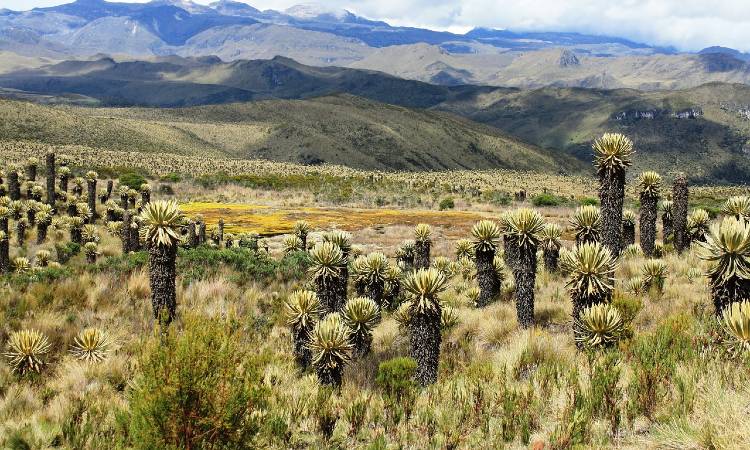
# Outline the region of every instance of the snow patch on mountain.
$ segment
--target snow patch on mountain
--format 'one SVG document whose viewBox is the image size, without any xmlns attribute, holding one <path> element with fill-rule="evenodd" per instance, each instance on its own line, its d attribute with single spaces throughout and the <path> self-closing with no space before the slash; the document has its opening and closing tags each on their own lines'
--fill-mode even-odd
<svg viewBox="0 0 750 450">
<path fill-rule="evenodd" d="M 165 5 L 177 7 L 182 9 L 192 14 L 200 14 L 209 12 L 212 10 L 209 7 L 195 3 L 189 0 L 155 0 L 150 3 L 156 5 Z"/>
<path fill-rule="evenodd" d="M 332 16 L 340 20 L 344 19 L 351 14 L 343 9 L 331 8 L 321 4 L 315 3 L 304 3 L 306 4 L 295 5 L 285 10 L 284 13 L 298 19 L 308 20 L 317 18 L 323 16 Z"/>
</svg>

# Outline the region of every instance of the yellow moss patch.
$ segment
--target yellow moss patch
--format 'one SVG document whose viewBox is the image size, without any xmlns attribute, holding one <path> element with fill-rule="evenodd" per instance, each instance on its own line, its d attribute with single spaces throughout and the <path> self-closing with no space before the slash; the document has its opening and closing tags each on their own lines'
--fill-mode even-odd
<svg viewBox="0 0 750 450">
<path fill-rule="evenodd" d="M 209 226 L 217 225 L 219 219 L 223 217 L 226 231 L 232 233 L 253 232 L 265 235 L 289 233 L 297 220 L 305 220 L 317 229 L 337 228 L 352 231 L 378 226 L 405 225 L 415 225 L 419 223 L 426 223 L 463 234 L 477 221 L 486 217 L 480 213 L 453 211 L 377 209 L 311 207 L 292 209 L 280 209 L 262 205 L 213 203 L 187 203 L 181 205 L 182 212 L 189 216 L 201 214 Z"/>
</svg>

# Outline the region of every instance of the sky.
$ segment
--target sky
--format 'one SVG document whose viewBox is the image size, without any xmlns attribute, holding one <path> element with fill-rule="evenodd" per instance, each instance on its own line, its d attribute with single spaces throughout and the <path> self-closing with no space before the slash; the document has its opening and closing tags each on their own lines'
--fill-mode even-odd
<svg viewBox="0 0 750 450">
<path fill-rule="evenodd" d="M 612 35 L 660 46 L 673 46 L 681 50 L 694 51 L 713 45 L 720 45 L 750 52 L 750 0 L 503 0 L 324 0 L 325 8 L 342 8 L 371 19 L 383 20 L 394 25 L 415 26 L 463 33 L 474 27 L 504 28 L 519 31 L 574 31 L 586 33 Z M 49 6 L 68 2 L 73 0 L 0 0 L 0 8 L 24 10 L 39 6 Z M 245 0 L 255 8 L 282 10 L 306 0 Z M 215 0 L 197 0 L 196 3 L 207 4 Z M 143 0 L 120 0 L 134 2 Z"/>
</svg>

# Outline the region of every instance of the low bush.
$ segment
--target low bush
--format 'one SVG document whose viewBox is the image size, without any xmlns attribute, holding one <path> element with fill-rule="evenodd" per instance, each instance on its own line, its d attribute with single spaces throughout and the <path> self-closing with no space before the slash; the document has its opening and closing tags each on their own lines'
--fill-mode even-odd
<svg viewBox="0 0 750 450">
<path fill-rule="evenodd" d="M 275 277 L 284 280 L 298 279 L 302 277 L 309 266 L 310 262 L 306 252 L 297 252 L 287 255 L 282 260 L 277 260 L 262 252 L 257 252 L 243 248 L 218 249 L 203 246 L 195 249 L 182 249 L 178 252 L 177 269 L 183 278 L 183 283 L 187 286 L 191 281 L 209 278 L 218 273 L 222 265 L 227 266 L 237 272 L 237 276 L 232 278 L 240 284 L 260 280 L 269 280 Z"/>
<path fill-rule="evenodd" d="M 506 206 L 511 204 L 513 200 L 512 196 L 507 192 L 501 191 L 491 190 L 484 193 L 483 196 L 484 201 L 499 206 Z"/>
<path fill-rule="evenodd" d="M 640 415 L 653 419 L 658 406 L 666 406 L 670 393 L 670 385 L 678 363 L 684 363 L 694 357 L 692 319 L 686 315 L 681 315 L 668 318 L 653 332 L 637 335 L 626 349 L 633 371 L 633 378 L 629 388 L 628 416 L 631 420 Z"/>
<path fill-rule="evenodd" d="M 250 188 L 256 188 L 272 190 L 279 190 L 295 188 L 302 189 L 319 188 L 327 183 L 332 184 L 336 186 L 347 185 L 351 186 L 352 181 L 345 180 L 341 178 L 319 173 L 313 173 L 301 175 L 295 174 L 286 175 L 280 174 L 253 174 L 231 175 L 224 173 L 219 173 L 212 175 L 204 175 L 196 179 L 197 183 L 206 188 L 219 186 L 227 184 L 234 184 Z"/>
<path fill-rule="evenodd" d="M 537 207 L 548 206 L 559 206 L 567 203 L 567 199 L 548 193 L 543 193 L 537 195 L 532 198 L 532 204 Z"/>
<path fill-rule="evenodd" d="M 590 408 L 586 397 L 582 391 L 577 379 L 573 379 L 571 384 L 569 384 L 567 393 L 568 402 L 556 427 L 553 431 L 550 437 L 551 449 L 563 449 L 578 448 L 588 442 L 590 437 L 590 425 L 591 419 Z"/>
<path fill-rule="evenodd" d="M 591 412 L 594 417 L 598 417 L 608 421 L 610 425 L 610 432 L 615 435 L 620 425 L 624 391 L 620 384 L 621 364 L 621 357 L 618 351 L 607 351 L 600 355 L 591 355 L 590 364 L 591 373 L 588 399 Z"/>
<path fill-rule="evenodd" d="M 380 363 L 376 377 L 376 383 L 383 393 L 384 399 L 387 404 L 387 410 L 391 415 L 392 423 L 397 424 L 404 417 L 408 418 L 411 414 L 417 393 L 417 385 L 414 380 L 417 366 L 413 359 L 405 357 L 399 357 Z"/>
<path fill-rule="evenodd" d="M 638 297 L 625 293 L 616 290 L 612 299 L 612 304 L 619 312 L 623 321 L 624 327 L 624 338 L 630 338 L 634 335 L 632 323 L 643 307 L 643 301 Z"/>
<path fill-rule="evenodd" d="M 441 200 L 439 204 L 439 210 L 442 211 L 450 209 L 452 209 L 455 207 L 455 203 L 453 198 L 451 197 L 446 197 Z"/>
<path fill-rule="evenodd" d="M 584 197 L 578 200 L 579 205 L 584 206 L 588 205 L 597 206 L 599 205 L 599 199 L 598 199 L 594 197 Z"/>
<path fill-rule="evenodd" d="M 138 173 L 132 172 L 124 173 L 119 177 L 119 184 L 127 186 L 132 189 L 139 190 L 141 185 L 145 184 L 147 182 L 146 178 L 142 175 Z"/>
<path fill-rule="evenodd" d="M 159 184 L 158 188 L 157 189 L 159 194 L 166 195 L 174 195 L 174 191 L 171 185 L 169 184 Z"/>
<path fill-rule="evenodd" d="M 410 391 L 417 387 L 413 379 L 417 367 L 416 362 L 411 358 L 403 357 L 399 357 L 380 363 L 376 378 L 377 385 L 382 389 L 385 396 L 398 401 L 409 395 Z"/>
<path fill-rule="evenodd" d="M 46 267 L 44 268 L 39 268 L 32 271 L 14 274 L 10 275 L 10 281 L 12 285 L 24 286 L 33 283 L 51 283 L 73 275 L 73 270 L 68 267 Z"/>
<path fill-rule="evenodd" d="M 134 381 L 130 396 L 129 434 L 133 448 L 252 448 L 254 439 L 263 427 L 263 411 L 267 405 L 268 389 L 261 384 L 265 355 L 256 351 L 249 351 L 253 346 L 247 344 L 254 336 L 228 322 L 204 317 L 186 317 L 182 329 L 172 328 L 162 335 L 153 337 L 146 345 L 140 363 L 140 372 Z"/>
<path fill-rule="evenodd" d="M 95 164 L 90 168 L 98 173 L 100 179 L 118 179 L 122 174 L 135 173 L 145 177 L 150 175 L 148 171 L 142 168 L 121 166 L 120 165 L 106 166 Z"/>
<path fill-rule="evenodd" d="M 98 264 L 96 265 L 95 270 L 101 272 L 128 273 L 146 266 L 148 263 L 148 252 L 132 252 L 132 253 L 104 258 L 100 259 Z"/>
<path fill-rule="evenodd" d="M 57 257 L 57 261 L 61 264 L 66 264 L 71 258 L 80 253 L 81 247 L 79 244 L 71 242 L 67 242 L 65 243 L 59 243 L 55 244 L 55 249 Z"/>
<path fill-rule="evenodd" d="M 160 177 L 160 181 L 174 183 L 182 181 L 182 175 L 177 173 L 172 172 L 174 173 L 169 173 L 164 175 Z"/>
</svg>

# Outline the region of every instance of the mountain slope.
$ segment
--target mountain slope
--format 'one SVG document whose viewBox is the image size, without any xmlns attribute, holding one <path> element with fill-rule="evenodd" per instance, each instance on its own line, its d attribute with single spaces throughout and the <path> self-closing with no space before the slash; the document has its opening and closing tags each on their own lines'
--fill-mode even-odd
<svg viewBox="0 0 750 450">
<path fill-rule="evenodd" d="M 396 46 L 379 49 L 358 61 L 351 63 L 349 67 L 382 71 L 400 77 L 428 82 L 440 82 L 441 71 L 446 70 L 458 75 L 452 83 L 476 84 L 519 87 L 531 89 L 549 86 L 612 89 L 624 87 L 645 90 L 684 89 L 715 81 L 750 84 L 750 64 L 737 57 L 724 53 L 685 54 L 669 55 L 664 54 L 630 55 L 617 57 L 593 55 L 582 51 L 563 48 L 542 49 L 525 53 L 503 51 L 493 47 L 473 45 L 466 47 L 471 51 L 459 52 L 446 51 L 444 47 L 424 44 Z M 576 64 L 566 64 L 565 60 L 574 60 Z"/>
<path fill-rule="evenodd" d="M 224 63 L 217 58 L 185 58 L 172 57 L 146 61 L 116 61 L 108 57 L 94 61 L 72 61 L 0 75 L 0 87 L 9 88 L 46 94 L 72 93 L 99 99 L 104 105 L 183 106 L 218 103 L 265 98 L 305 98 L 340 93 L 347 93 L 377 101 L 411 107 L 428 107 L 436 105 L 465 90 L 473 91 L 483 89 L 474 87 L 460 87 L 452 88 L 397 78 L 383 73 L 343 68 L 305 66 L 287 58 L 277 57 L 271 60 L 255 60 Z"/>
<path fill-rule="evenodd" d="M 715 83 L 685 90 L 643 92 L 630 89 L 611 90 L 552 87 L 531 90 L 475 86 L 443 86 L 396 78 L 382 73 L 344 68 L 307 66 L 285 58 L 224 63 L 215 57 L 193 58 L 167 57 L 146 61 L 118 61 L 108 58 L 89 61 L 70 61 L 0 76 L 0 88 L 23 90 L 0 93 L 11 98 L 30 98 L 41 93 L 38 101 L 89 102 L 96 98 L 102 105 L 185 106 L 219 104 L 241 101 L 269 99 L 307 99 L 344 93 L 392 105 L 447 111 L 493 127 L 514 138 L 548 150 L 548 155 L 556 152 L 562 160 L 574 156 L 587 166 L 591 160 L 590 141 L 607 131 L 622 131 L 635 140 L 640 152 L 634 171 L 651 168 L 666 172 L 681 169 L 689 173 L 692 182 L 750 182 L 750 87 L 742 84 Z M 403 157 L 383 150 L 384 158 L 356 160 L 351 152 L 345 155 L 355 164 L 369 167 L 426 168 L 460 166 L 461 160 L 438 159 L 435 163 L 406 161 Z M 298 147 L 285 147 L 280 140 L 268 147 L 268 158 L 340 162 L 335 153 L 311 153 L 308 159 Z M 336 148 L 339 137 L 327 143 L 324 133 L 293 132 L 320 147 Z M 330 120 L 332 130 L 347 122 L 347 116 L 321 109 L 320 121 Z M 437 71 L 445 77 L 460 77 L 460 73 L 446 63 Z M 398 114 L 392 119 L 383 114 L 380 120 L 397 123 L 404 115 Z M 467 149 L 468 141 L 449 141 L 459 149 Z M 502 164 L 525 166 L 526 162 L 502 160 Z M 577 59 L 568 55 L 562 62 L 574 66 Z M 153 112 L 153 121 L 171 111 Z M 410 146 L 404 143 L 393 147 L 407 150 Z M 311 128 L 323 131 L 326 127 L 322 123 Z M 422 126 L 420 121 L 409 120 L 414 127 Z M 424 136 L 404 140 L 425 141 Z M 273 115 L 274 111 L 266 107 L 265 113 Z M 277 103 L 289 107 L 298 103 Z"/>
<path fill-rule="evenodd" d="M 152 55 L 160 49 L 165 47 L 164 42 L 154 33 L 138 21 L 127 17 L 103 17 L 88 23 L 84 26 L 64 36 L 61 42 L 71 48 L 75 48 L 77 52 L 84 54 L 104 53 L 109 54 L 124 54 L 136 56 L 145 56 Z"/>
<path fill-rule="evenodd" d="M 321 66 L 330 65 L 344 66 L 362 59 L 373 50 L 358 39 L 335 36 L 330 34 L 287 26 L 268 24 L 257 24 L 253 25 L 237 25 L 211 28 L 193 36 L 176 52 L 182 56 L 198 56 L 215 55 L 226 61 L 245 59 L 270 59 L 278 55 L 291 58 L 304 64 Z"/>
<path fill-rule="evenodd" d="M 362 169 L 401 170 L 475 169 L 502 168 L 548 172 L 579 173 L 583 165 L 572 158 L 556 156 L 549 152 L 518 142 L 495 129 L 444 113 L 415 110 L 378 103 L 350 96 L 336 96 L 300 101 L 267 101 L 178 109 L 166 109 L 50 107 L 12 101 L 0 101 L 0 137 L 6 141 L 28 141 L 58 144 L 78 144 L 110 150 L 160 152 L 209 156 L 221 158 L 264 159 L 311 164 L 334 163 Z"/>
<path fill-rule="evenodd" d="M 634 140 L 638 154 L 631 175 L 635 176 L 641 170 L 654 169 L 664 173 L 679 170 L 685 171 L 693 182 L 732 183 L 750 183 L 750 87 L 739 84 L 712 83 L 688 90 L 645 93 L 628 89 L 613 90 L 550 88 L 534 90 L 502 89 L 442 104 L 441 108 L 499 128 L 516 137 L 544 148 L 556 149 L 585 161 L 591 161 L 590 142 L 606 131 L 620 131 Z"/>
</svg>

